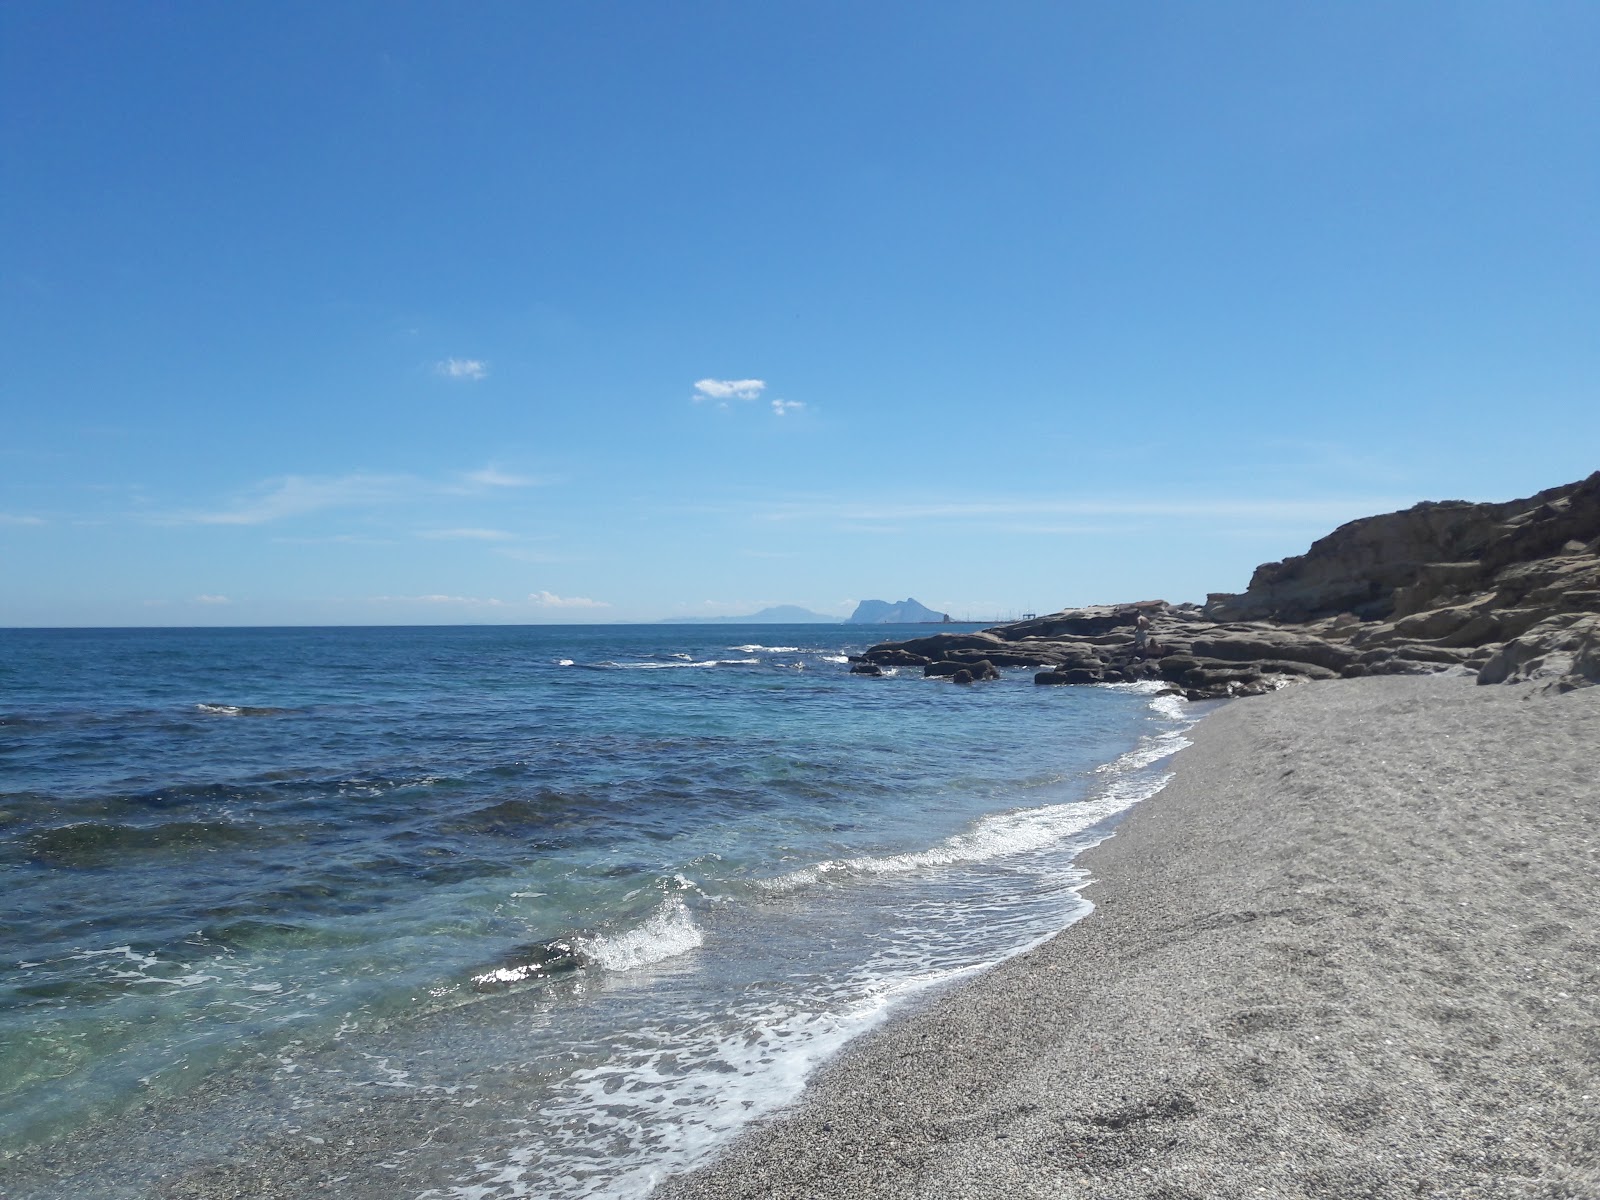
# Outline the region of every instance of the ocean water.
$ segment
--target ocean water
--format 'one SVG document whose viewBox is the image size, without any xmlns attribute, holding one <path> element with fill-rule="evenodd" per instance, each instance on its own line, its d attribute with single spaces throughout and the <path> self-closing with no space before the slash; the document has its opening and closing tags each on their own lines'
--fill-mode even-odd
<svg viewBox="0 0 1600 1200">
<path fill-rule="evenodd" d="M 1021 951 L 1087 911 L 1073 857 L 1159 784 L 1195 713 L 1145 686 L 1036 689 L 1027 670 L 969 689 L 904 670 L 881 680 L 848 675 L 847 656 L 876 641 L 927 633 L 919 627 L 653 625 L 649 626 L 0 632 L 0 1192 L 8 1196 L 166 1196 L 200 1179 L 269 1172 L 286 1195 L 309 1180 L 334 1180 L 340 1196 L 454 1198 L 640 1196 L 796 1095 L 810 1070 L 897 1005 Z"/>
</svg>

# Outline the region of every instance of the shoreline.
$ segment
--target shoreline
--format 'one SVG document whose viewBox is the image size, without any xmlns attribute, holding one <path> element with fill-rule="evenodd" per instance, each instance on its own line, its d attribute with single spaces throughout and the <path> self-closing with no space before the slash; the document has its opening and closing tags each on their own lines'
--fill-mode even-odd
<svg viewBox="0 0 1600 1200">
<path fill-rule="evenodd" d="M 1205 718 L 1175 762 L 1176 777 L 1078 861 L 1096 877 L 1085 889 L 1097 910 L 1042 945 L 889 1020 L 819 1071 L 796 1106 L 749 1130 L 711 1163 L 657 1187 L 658 1200 L 736 1197 L 1140 1197 L 1182 1200 L 1251 1194 L 1302 1197 L 1600 1197 L 1600 933 L 1594 907 L 1600 840 L 1594 757 L 1600 692 L 1476 686 L 1460 675 L 1334 680 L 1235 702 Z"/>
</svg>

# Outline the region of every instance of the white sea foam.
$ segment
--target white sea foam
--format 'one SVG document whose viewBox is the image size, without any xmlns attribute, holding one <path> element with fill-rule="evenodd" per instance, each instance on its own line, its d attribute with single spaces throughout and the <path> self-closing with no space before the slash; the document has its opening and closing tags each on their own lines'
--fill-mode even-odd
<svg viewBox="0 0 1600 1200">
<path fill-rule="evenodd" d="M 557 660 L 556 665 L 563 667 L 575 666 L 575 661 L 569 658 L 564 658 Z"/>
<path fill-rule="evenodd" d="M 1159 791 L 1171 777 L 1170 773 L 1155 775 L 1148 768 L 1191 744 L 1181 730 L 1171 730 L 1145 738 L 1132 750 L 1094 769 L 1096 775 L 1107 776 L 1085 800 L 998 813 L 983 817 L 970 828 L 925 849 L 897 854 L 829 860 L 762 882 L 766 889 L 782 892 L 809 885 L 830 874 L 881 875 L 911 872 L 963 863 L 977 863 L 1030 853 L 1083 833 Z"/>
<path fill-rule="evenodd" d="M 742 1128 L 795 1100 L 815 1068 L 855 1037 L 880 1023 L 894 1004 L 912 994 L 982 968 L 964 967 L 926 970 L 909 976 L 877 977 L 869 971 L 839 982 L 817 984 L 799 994 L 760 996 L 723 1015 L 680 1026 L 640 1026 L 616 1041 L 605 1064 L 572 1072 L 558 1095 L 514 1133 L 499 1157 L 474 1163 L 472 1179 L 424 1193 L 417 1200 L 478 1200 L 538 1196 L 644 1198 L 665 1177 L 695 1166 Z"/>
<path fill-rule="evenodd" d="M 757 653 L 761 652 L 774 653 L 791 653 L 798 652 L 800 648 L 793 646 L 766 646 L 758 644 L 750 644 L 730 647 L 728 649 L 746 653 Z"/>
<path fill-rule="evenodd" d="M 841 654 L 836 655 L 822 655 L 822 661 L 843 664 L 848 663 L 849 659 L 847 655 Z"/>
<path fill-rule="evenodd" d="M 597 665 L 602 667 L 625 670 L 657 670 L 691 668 L 711 668 L 727 665 L 744 665 L 757 664 L 761 660 L 754 658 L 742 658 L 729 660 L 714 660 L 670 662 L 603 662 Z"/>
<path fill-rule="evenodd" d="M 661 905 L 642 925 L 617 934 L 575 939 L 582 957 L 589 962 L 609 970 L 626 971 L 670 958 L 703 945 L 704 934 L 694 921 L 680 895 L 673 895 L 665 899 Z"/>
<path fill-rule="evenodd" d="M 1133 682 L 1121 683 L 1112 683 L 1097 685 L 1106 689 L 1127 692 L 1135 694 L 1159 694 L 1170 691 L 1171 684 L 1158 680 L 1142 680 Z"/>
</svg>

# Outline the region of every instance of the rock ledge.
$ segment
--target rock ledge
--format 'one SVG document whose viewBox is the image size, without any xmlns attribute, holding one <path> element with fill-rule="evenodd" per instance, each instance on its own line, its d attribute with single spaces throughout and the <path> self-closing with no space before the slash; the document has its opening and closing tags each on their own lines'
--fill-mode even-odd
<svg viewBox="0 0 1600 1200">
<path fill-rule="evenodd" d="M 1406 510 L 1352 521 L 1314 543 L 1306 554 L 1258 566 L 1245 593 L 1212 593 L 1204 606 L 1153 601 L 1072 609 L 971 633 L 945 633 L 872 647 L 861 657 L 869 664 L 922 667 L 930 674 L 983 679 L 1000 667 L 1035 667 L 1040 685 L 1162 680 L 1193 700 L 1271 691 L 1290 682 L 1376 674 L 1419 674 L 1449 670 L 1472 671 L 1482 684 L 1532 681 L 1563 691 L 1600 682 L 1600 475 L 1599 471 L 1579 482 L 1506 503 L 1426 502 Z M 1139 617 L 1148 624 L 1147 644 L 1136 645 Z"/>
</svg>

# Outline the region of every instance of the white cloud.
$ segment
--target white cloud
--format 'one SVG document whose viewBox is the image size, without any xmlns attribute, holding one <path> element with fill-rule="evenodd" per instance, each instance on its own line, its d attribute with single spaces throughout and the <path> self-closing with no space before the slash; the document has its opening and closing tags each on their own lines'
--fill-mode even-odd
<svg viewBox="0 0 1600 1200">
<path fill-rule="evenodd" d="M 417 532 L 418 537 L 440 540 L 462 540 L 495 541 L 513 540 L 516 535 L 502 530 L 479 528 L 456 528 L 452 529 L 442 529 L 422 530 Z"/>
<path fill-rule="evenodd" d="M 802 410 L 806 407 L 804 402 L 791 401 L 780 399 L 774 399 L 770 402 L 774 415 L 781 417 L 788 412 L 796 412 Z"/>
<path fill-rule="evenodd" d="M 580 597 L 562 597 L 547 591 L 543 590 L 529 594 L 529 601 L 542 607 L 559 608 L 599 608 L 610 607 L 607 602 Z"/>
<path fill-rule="evenodd" d="M 484 361 L 472 359 L 460 359 L 452 357 L 434 364 L 436 373 L 449 378 L 476 381 L 486 378 L 488 371 L 488 364 Z"/>
<path fill-rule="evenodd" d="M 766 387 L 765 381 L 757 379 L 721 380 L 706 378 L 695 382 L 694 387 L 697 394 L 692 398 L 697 402 L 709 399 L 724 401 L 731 399 L 752 400 L 757 399 Z"/>
<path fill-rule="evenodd" d="M 19 515 L 0 513 L 0 525 L 40 526 L 46 523 L 43 519 L 35 516 Z"/>
<path fill-rule="evenodd" d="M 224 595 L 210 594 L 202 594 L 194 598 L 196 603 L 211 605 L 225 605 L 231 603 L 230 598 Z"/>
</svg>

